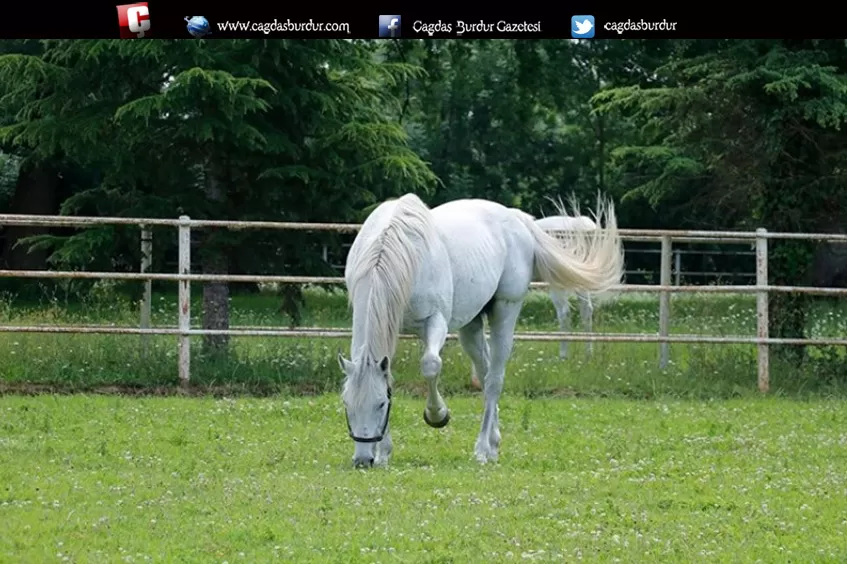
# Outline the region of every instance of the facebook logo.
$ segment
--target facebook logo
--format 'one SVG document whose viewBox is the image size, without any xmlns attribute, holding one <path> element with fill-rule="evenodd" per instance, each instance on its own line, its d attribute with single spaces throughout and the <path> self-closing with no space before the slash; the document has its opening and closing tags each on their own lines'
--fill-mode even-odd
<svg viewBox="0 0 847 564">
<path fill-rule="evenodd" d="M 401 15 L 379 15 L 379 37 L 399 38 L 401 35 Z"/>
</svg>

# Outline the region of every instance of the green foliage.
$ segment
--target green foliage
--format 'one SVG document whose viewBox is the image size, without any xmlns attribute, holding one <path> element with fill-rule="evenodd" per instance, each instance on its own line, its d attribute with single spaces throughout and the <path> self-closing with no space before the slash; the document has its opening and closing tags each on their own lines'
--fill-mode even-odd
<svg viewBox="0 0 847 564">
<path fill-rule="evenodd" d="M 844 64 L 845 49 L 843 43 L 826 43 L 752 40 L 721 43 L 695 42 L 684 43 L 667 64 L 656 71 L 669 84 L 652 87 L 613 87 L 594 96 L 593 101 L 598 112 L 623 114 L 639 122 L 644 144 L 620 148 L 612 153 L 619 176 L 627 185 L 628 197 L 645 198 L 656 208 L 685 194 L 689 201 L 684 209 L 689 214 L 693 200 L 706 216 L 726 215 L 734 223 L 761 226 L 777 231 L 823 231 L 837 219 L 831 213 L 847 204 L 847 191 L 843 190 L 845 158 L 841 126 L 847 119 L 847 68 Z M 804 283 L 813 252 L 810 243 L 785 241 L 774 244 L 770 262 L 772 283 L 796 285 Z M 778 336 L 803 336 L 806 298 L 781 296 L 772 301 L 773 333 Z"/>
<path fill-rule="evenodd" d="M 14 194 L 21 162 L 21 159 L 11 154 L 0 153 L 0 209 L 6 209 Z"/>
<path fill-rule="evenodd" d="M 416 191 L 432 206 L 454 198 L 483 197 L 539 214 L 552 211 L 549 200 L 575 193 L 582 206 L 591 205 L 598 189 L 614 197 L 621 226 L 668 228 L 764 228 L 783 231 L 831 231 L 845 225 L 847 157 L 842 126 L 847 118 L 847 47 L 843 41 L 801 40 L 570 41 L 364 40 L 236 40 L 131 42 L 116 40 L 53 40 L 0 42 L 0 204 L 11 201 L 20 162 L 42 163 L 76 178 L 61 189 L 62 214 L 173 217 L 185 213 L 196 218 L 299 221 L 361 221 L 381 200 Z M 335 275 L 351 236 L 326 233 L 244 231 L 204 235 L 198 258 L 205 264 L 213 254 L 232 272 Z M 65 268 L 137 270 L 137 231 L 99 228 L 39 235 L 23 242 L 52 251 L 51 264 Z M 815 247 L 804 242 L 774 241 L 770 263 L 772 283 L 804 284 Z M 805 332 L 808 299 L 775 297 L 771 316 L 775 335 L 795 336 Z M 154 270 L 171 269 L 174 251 L 173 231 L 156 234 Z M 303 296 L 295 287 L 284 296 L 285 309 L 296 321 Z M 628 269 L 639 269 L 642 257 L 630 255 Z M 333 259 L 322 260 L 324 245 Z"/>
<path fill-rule="evenodd" d="M 400 103 L 390 92 L 393 85 L 422 76 L 422 70 L 411 64 L 374 62 L 374 43 L 335 41 L 217 41 L 213 43 L 184 41 L 128 42 L 98 41 L 41 41 L 41 52 L 0 55 L 0 115 L 13 115 L 0 130 L 0 142 L 15 151 L 44 160 L 63 160 L 77 167 L 99 170 L 97 181 L 77 187 L 62 204 L 63 214 L 172 217 L 185 212 L 195 218 L 336 221 L 350 220 L 362 206 L 411 190 L 429 194 L 436 183 L 435 175 L 407 144 L 408 134 L 389 117 Z M 341 240 L 332 234 L 322 238 L 287 232 L 263 233 L 250 232 L 217 237 L 214 245 L 231 257 L 234 272 L 329 271 L 315 251 L 324 243 L 337 245 Z M 51 263 L 68 268 L 137 269 L 137 242 L 102 229 L 87 229 L 71 234 L 49 234 L 28 239 L 25 243 L 52 250 Z M 173 245 L 172 235 L 156 240 L 154 270 L 160 270 Z M 209 199 L 206 184 L 213 175 L 224 190 L 218 199 Z"/>
</svg>

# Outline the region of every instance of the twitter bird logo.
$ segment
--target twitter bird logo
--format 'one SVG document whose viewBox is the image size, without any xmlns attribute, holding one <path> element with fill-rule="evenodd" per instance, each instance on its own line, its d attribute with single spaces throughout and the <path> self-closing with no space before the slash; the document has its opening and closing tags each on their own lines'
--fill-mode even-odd
<svg viewBox="0 0 847 564">
<path fill-rule="evenodd" d="M 588 15 L 576 15 L 572 17 L 571 32 L 573 38 L 593 38 L 595 33 L 594 16 Z"/>
</svg>

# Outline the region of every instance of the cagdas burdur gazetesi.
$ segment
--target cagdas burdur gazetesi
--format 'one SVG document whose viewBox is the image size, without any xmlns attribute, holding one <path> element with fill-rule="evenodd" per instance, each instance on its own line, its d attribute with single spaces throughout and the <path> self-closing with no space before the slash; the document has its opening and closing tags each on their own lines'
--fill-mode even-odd
<svg viewBox="0 0 847 564">
<path fill-rule="evenodd" d="M 451 34 L 455 31 L 456 35 L 461 35 L 467 32 L 476 33 L 490 33 L 495 31 L 505 33 L 541 33 L 541 21 L 529 22 L 525 21 L 513 22 L 502 20 L 487 22 L 483 20 L 468 22 L 461 20 L 454 22 L 445 22 L 441 20 L 434 22 L 425 22 L 417 19 L 413 24 L 413 30 L 417 33 L 426 33 L 431 36 L 440 33 Z"/>
</svg>

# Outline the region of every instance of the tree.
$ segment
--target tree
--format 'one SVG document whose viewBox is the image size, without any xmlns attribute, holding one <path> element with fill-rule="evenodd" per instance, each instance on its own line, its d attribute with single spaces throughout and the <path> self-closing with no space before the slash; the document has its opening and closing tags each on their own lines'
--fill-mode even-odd
<svg viewBox="0 0 847 564">
<path fill-rule="evenodd" d="M 184 212 L 196 218 L 343 221 L 364 205 L 406 191 L 427 191 L 436 179 L 426 165 L 406 144 L 405 130 L 385 116 L 398 101 L 386 92 L 385 84 L 416 72 L 412 66 L 374 62 L 372 43 L 340 41 L 267 41 L 222 40 L 137 42 L 103 41 L 44 42 L 44 54 L 0 57 L 0 75 L 7 87 L 6 102 L 20 107 L 15 120 L 0 132 L 7 144 L 64 156 L 77 165 L 102 171 L 101 179 L 81 189 L 63 203 L 63 213 L 107 213 L 114 215 L 171 217 Z M 296 247 L 298 235 L 222 233 L 205 233 L 200 257 L 203 272 L 224 273 L 233 269 L 233 258 L 256 254 L 245 250 L 271 246 L 267 270 L 296 269 L 309 249 Z M 52 258 L 83 267 L 113 254 L 104 252 L 116 239 L 90 230 L 70 237 L 39 238 L 37 242 L 54 250 Z M 212 283 L 204 286 L 204 328 L 228 328 L 228 284 Z M 228 339 L 213 336 L 204 340 L 208 352 L 224 348 Z"/>
<path fill-rule="evenodd" d="M 847 193 L 843 188 L 844 153 L 841 126 L 847 119 L 847 83 L 844 42 L 752 40 L 748 41 L 693 41 L 680 43 L 676 54 L 658 71 L 664 78 L 664 84 L 653 88 L 632 87 L 607 89 L 594 96 L 599 112 L 620 111 L 641 121 L 643 143 L 619 149 L 616 154 L 621 167 L 638 180 L 630 185 L 629 195 L 646 197 L 653 203 L 684 200 L 687 210 L 710 208 L 730 217 L 734 225 L 763 226 L 773 231 L 815 231 L 833 221 L 830 211 L 845 209 Z M 812 245 L 799 241 L 772 241 L 769 265 L 772 285 L 802 285 L 812 259 Z M 777 337 L 802 337 L 805 331 L 806 297 L 778 293 L 770 299 L 772 332 Z M 802 358 L 802 349 L 792 348 L 785 351 L 795 360 Z"/>
</svg>

